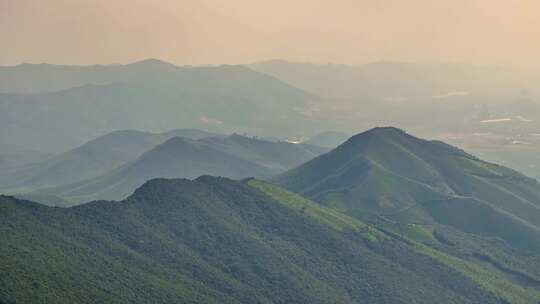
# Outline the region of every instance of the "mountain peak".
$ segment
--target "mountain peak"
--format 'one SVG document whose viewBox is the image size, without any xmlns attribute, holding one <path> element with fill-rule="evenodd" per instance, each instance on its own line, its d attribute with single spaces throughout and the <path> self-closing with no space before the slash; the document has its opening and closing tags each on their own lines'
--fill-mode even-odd
<svg viewBox="0 0 540 304">
<path fill-rule="evenodd" d="M 476 159 L 475 157 L 456 147 L 437 140 L 428 140 L 414 136 L 399 128 L 388 126 L 386 127 L 376 127 L 353 136 L 337 148 L 342 151 L 349 151 L 355 154 L 360 151 L 364 153 L 384 154 L 389 153 L 401 153 L 405 150 L 414 150 L 414 155 L 418 151 L 423 151 L 428 154 L 442 156 L 442 155 L 451 156 L 449 155 L 459 156 L 471 159 Z M 401 151 L 396 147 L 402 147 Z"/>
<path fill-rule="evenodd" d="M 374 138 L 381 139 L 417 139 L 403 130 L 395 127 L 386 126 L 388 127 L 376 127 L 366 131 L 353 136 L 346 141 L 343 145 L 348 145 L 352 144 L 363 143 L 369 140 Z"/>
<path fill-rule="evenodd" d="M 171 189 L 181 189 L 186 186 L 194 183 L 194 181 L 188 179 L 182 178 L 166 179 L 168 178 L 155 178 L 147 181 L 137 188 L 134 192 L 130 197 L 137 197 L 146 196 L 152 193 L 158 192 L 161 193 L 169 191 Z"/>
<path fill-rule="evenodd" d="M 471 223 L 483 221 L 476 232 L 481 234 L 500 237 L 513 246 L 526 250 L 540 250 L 537 240 L 540 212 L 537 204 L 540 193 L 538 183 L 510 169 L 483 161 L 457 148 L 439 141 L 423 140 L 408 134 L 404 131 L 393 127 L 383 127 L 370 130 L 352 137 L 345 143 L 332 151 L 274 178 L 273 182 L 290 190 L 304 195 L 324 205 L 337 206 L 348 214 L 364 219 L 379 220 L 376 215 L 384 214 L 393 221 L 408 223 L 451 223 L 455 227 L 471 233 Z M 469 224 L 461 219 L 465 216 L 471 216 Z M 506 223 L 511 233 L 501 223 Z M 496 227 L 487 229 L 482 227 Z"/>
<path fill-rule="evenodd" d="M 134 62 L 128 65 L 136 65 L 155 66 L 175 66 L 174 64 L 158 59 L 153 58 L 150 58 L 146 59 Z"/>
<path fill-rule="evenodd" d="M 212 191 L 212 187 L 229 186 L 237 187 L 245 185 L 244 183 L 224 177 L 208 175 L 202 175 L 194 179 L 182 178 L 156 178 L 148 180 L 136 189 L 133 194 L 129 196 L 128 200 L 140 201 L 140 198 L 163 197 L 164 193 L 175 194 L 183 194 L 192 192 L 193 193 L 201 191 L 205 192 Z M 157 201 L 152 199 L 151 201 Z"/>
<path fill-rule="evenodd" d="M 153 150 L 156 151 L 165 151 L 176 150 L 182 148 L 193 146 L 196 142 L 197 141 L 191 140 L 191 139 L 178 136 L 175 136 L 170 138 L 150 151 L 149 152 Z"/>
<path fill-rule="evenodd" d="M 181 144 L 191 143 L 191 140 L 183 137 L 177 136 L 173 136 L 175 137 L 172 137 L 163 143 L 163 145 Z"/>
<path fill-rule="evenodd" d="M 389 126 L 385 126 L 383 127 L 376 127 L 369 130 L 364 133 L 368 133 L 382 135 L 406 135 L 410 136 L 407 132 L 403 130 L 396 127 Z"/>
</svg>

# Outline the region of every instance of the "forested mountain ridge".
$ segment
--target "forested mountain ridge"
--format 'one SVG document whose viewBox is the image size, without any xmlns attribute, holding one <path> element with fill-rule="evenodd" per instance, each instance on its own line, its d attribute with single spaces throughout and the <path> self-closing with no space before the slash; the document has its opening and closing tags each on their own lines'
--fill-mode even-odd
<svg viewBox="0 0 540 304">
<path fill-rule="evenodd" d="M 510 278 L 532 286 L 540 286 L 540 212 L 540 185 L 537 181 L 507 168 L 483 161 L 457 148 L 438 141 L 431 141 L 417 138 L 397 128 L 377 128 L 354 136 L 341 146 L 273 179 L 275 183 L 333 209 L 379 227 L 410 238 L 457 257 L 485 264 L 502 271 Z"/>
<path fill-rule="evenodd" d="M 383 214 L 388 213 L 395 217 L 399 215 L 421 222 L 430 222 L 429 216 L 419 211 L 424 210 L 430 201 L 456 200 L 461 202 L 469 200 L 470 204 L 488 207 L 498 212 L 511 214 L 523 221 L 536 226 L 540 224 L 540 186 L 537 181 L 505 167 L 483 161 L 457 148 L 438 141 L 430 141 L 417 138 L 395 128 L 376 128 L 352 137 L 339 147 L 273 179 L 276 183 L 328 205 L 359 216 L 376 213 Z"/>
<path fill-rule="evenodd" d="M 4 196 L 0 198 L 0 229 L 4 231 L 0 236 L 3 245 L 0 250 L 2 260 L 0 282 L 0 301 L 5 303 L 20 302 L 91 303 L 99 302 L 118 303 L 140 302 L 169 303 L 374 303 L 534 303 L 540 300 L 538 291 L 510 282 L 499 272 L 437 252 L 420 244 L 326 208 L 272 185 L 255 180 L 238 181 L 204 176 L 193 181 L 160 179 L 147 182 L 125 201 L 117 202 L 98 201 L 72 208 L 52 208 Z"/>
</svg>

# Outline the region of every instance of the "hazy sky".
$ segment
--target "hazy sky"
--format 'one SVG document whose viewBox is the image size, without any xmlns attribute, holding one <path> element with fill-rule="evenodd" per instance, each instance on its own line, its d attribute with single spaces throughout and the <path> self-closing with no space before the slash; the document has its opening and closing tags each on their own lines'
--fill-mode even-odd
<svg viewBox="0 0 540 304">
<path fill-rule="evenodd" d="M 179 64 L 245 63 L 275 58 L 303 61 L 345 63 L 354 64 L 380 60 L 428 62 L 437 61 L 461 61 L 475 63 L 492 63 L 502 65 L 540 65 L 540 0 L 287 0 L 86 0 L 0 0 L 0 65 L 10 65 L 25 62 L 44 62 L 70 64 L 124 63 L 146 58 L 159 58 Z"/>
</svg>

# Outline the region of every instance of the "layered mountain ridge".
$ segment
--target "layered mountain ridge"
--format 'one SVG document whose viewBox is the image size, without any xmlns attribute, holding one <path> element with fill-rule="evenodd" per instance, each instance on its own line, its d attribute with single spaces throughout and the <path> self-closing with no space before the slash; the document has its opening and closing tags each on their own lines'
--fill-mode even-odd
<svg viewBox="0 0 540 304">
<path fill-rule="evenodd" d="M 294 125 L 290 122 L 303 122 L 313 119 L 306 114 L 322 99 L 314 95 L 284 83 L 276 78 L 241 66 L 180 67 L 153 60 L 126 65 L 104 66 L 72 66 L 32 65 L 7 68 L 0 68 L 0 91 L 7 92 L 0 95 L 0 146 L 20 145 L 25 148 L 55 153 L 73 148 L 101 134 L 121 129 L 138 129 L 156 132 L 181 128 L 200 128 L 223 132 L 241 131 L 261 135 L 283 134 Z M 306 126 L 302 123 L 295 128 Z"/>
<path fill-rule="evenodd" d="M 201 139 L 207 137 L 213 137 L 217 138 L 223 135 L 192 129 L 173 130 L 163 133 L 153 133 L 134 130 L 120 130 L 109 133 L 92 140 L 78 147 L 41 161 L 23 165 L 7 168 L 0 172 L 0 191 L 7 191 L 14 193 L 27 192 L 42 188 L 58 186 L 78 182 L 104 174 L 110 170 L 133 160 L 152 148 L 175 136 L 180 136 L 195 139 Z"/>
<path fill-rule="evenodd" d="M 150 149 L 140 156 L 100 175 L 74 182 L 52 187 L 35 190 L 33 194 L 42 194 L 55 195 L 72 201 L 76 204 L 98 199 L 112 199 L 119 200 L 125 198 L 146 181 L 155 178 L 187 178 L 192 179 L 204 175 L 222 176 L 237 179 L 250 177 L 267 178 L 299 165 L 328 150 L 327 149 L 303 144 L 293 144 L 285 142 L 272 142 L 233 134 L 229 136 L 201 138 L 197 140 L 179 137 L 173 137 L 161 144 Z"/>
</svg>

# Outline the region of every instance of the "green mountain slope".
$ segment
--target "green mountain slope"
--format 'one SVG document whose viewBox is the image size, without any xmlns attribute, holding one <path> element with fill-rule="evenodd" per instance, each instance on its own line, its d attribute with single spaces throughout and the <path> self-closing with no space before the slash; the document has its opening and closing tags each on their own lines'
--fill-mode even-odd
<svg viewBox="0 0 540 304">
<path fill-rule="evenodd" d="M 523 288 L 505 279 L 500 273 L 460 259 L 454 258 L 415 242 L 378 229 L 271 185 L 253 180 L 242 182 L 205 176 L 194 180 L 154 180 L 147 183 L 126 200 L 119 202 L 95 202 L 72 208 L 52 208 L 7 197 L 0 197 L 0 260 L 0 302 L 113 303 L 431 303 L 537 303 L 540 295 L 534 288 Z"/>
<path fill-rule="evenodd" d="M 531 282 L 536 286 L 540 285 L 539 267 L 540 249 L 540 186 L 538 182 L 510 169 L 483 161 L 456 148 L 440 142 L 420 139 L 394 128 L 376 128 L 353 137 L 336 149 L 273 179 L 275 183 L 324 205 L 398 234 L 406 236 L 458 257 L 464 257 L 471 261 L 485 263 L 494 268 L 503 269 L 507 276 L 517 280 Z"/>
<path fill-rule="evenodd" d="M 336 197 L 333 203 L 342 205 L 346 208 L 360 208 L 366 211 L 391 213 L 411 208 L 418 203 L 447 198 L 481 200 L 493 207 L 512 214 L 535 225 L 540 224 L 540 185 L 536 181 L 504 167 L 482 161 L 456 148 L 437 141 L 429 141 L 416 138 L 400 130 L 392 128 L 376 128 L 353 137 L 334 150 L 315 159 L 276 178 L 275 181 L 291 189 L 322 201 L 330 201 L 330 197 Z"/>
</svg>

